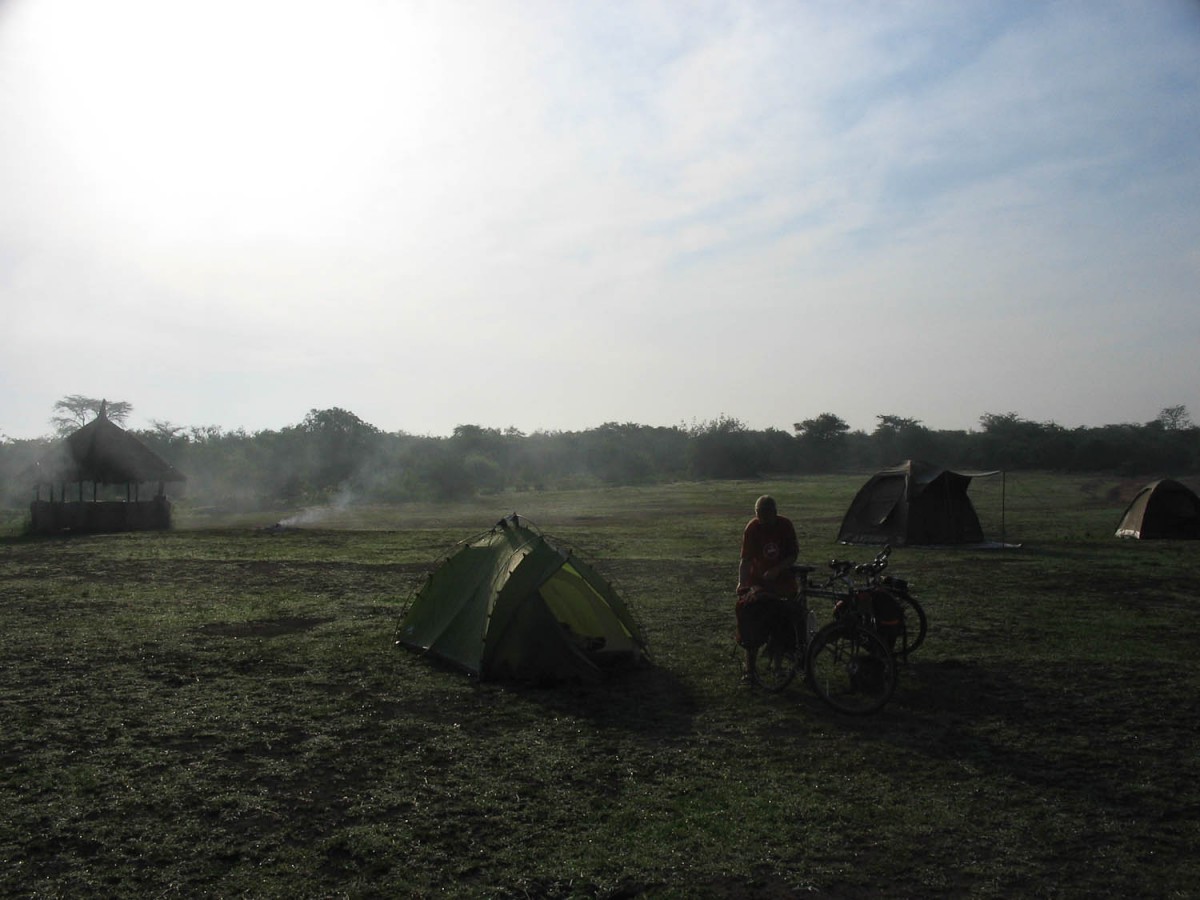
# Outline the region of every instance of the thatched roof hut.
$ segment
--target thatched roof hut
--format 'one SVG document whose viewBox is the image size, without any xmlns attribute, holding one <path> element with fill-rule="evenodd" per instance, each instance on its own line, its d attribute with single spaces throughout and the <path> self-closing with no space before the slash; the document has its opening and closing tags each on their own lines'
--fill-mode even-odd
<svg viewBox="0 0 1200 900">
<path fill-rule="evenodd" d="M 57 532 L 67 530 L 110 531 L 167 528 L 170 524 L 170 505 L 164 496 L 165 484 L 186 481 L 186 477 L 147 446 L 106 417 L 106 404 L 102 403 L 98 417 L 68 436 L 34 464 L 31 474 L 37 494 L 31 508 L 34 532 Z M 96 487 L 100 485 L 126 485 L 127 502 L 96 502 Z M 137 485 L 157 482 L 157 493 L 152 501 L 142 502 L 138 499 Z M 78 484 L 77 501 L 67 501 L 66 484 Z M 84 502 L 83 483 L 93 484 L 92 502 Z M 49 485 L 49 502 L 41 499 L 41 485 Z M 56 484 L 60 487 L 59 500 L 53 498 Z"/>
<path fill-rule="evenodd" d="M 96 419 L 71 434 L 35 464 L 35 482 L 39 484 L 54 484 L 84 482 L 106 484 L 186 482 L 186 477 L 138 439 L 107 418 L 104 404 Z"/>
</svg>

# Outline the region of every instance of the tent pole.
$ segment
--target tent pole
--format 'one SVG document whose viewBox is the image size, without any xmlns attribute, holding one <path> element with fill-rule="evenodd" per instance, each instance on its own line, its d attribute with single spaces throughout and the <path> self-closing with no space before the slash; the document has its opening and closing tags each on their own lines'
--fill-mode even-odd
<svg viewBox="0 0 1200 900">
<path fill-rule="evenodd" d="M 1006 546 L 1007 543 L 1006 536 L 1006 471 L 1002 470 L 1001 474 L 1002 478 L 1001 529 L 1001 540 L 1002 546 Z"/>
</svg>

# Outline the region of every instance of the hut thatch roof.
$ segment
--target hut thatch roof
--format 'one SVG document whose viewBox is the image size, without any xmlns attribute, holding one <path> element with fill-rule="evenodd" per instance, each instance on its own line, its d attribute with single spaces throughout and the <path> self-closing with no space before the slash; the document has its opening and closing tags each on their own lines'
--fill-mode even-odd
<svg viewBox="0 0 1200 900">
<path fill-rule="evenodd" d="M 107 418 L 103 405 L 97 418 L 68 436 L 33 466 L 35 484 L 49 484 L 67 482 L 94 482 L 107 484 L 186 481 L 186 477 L 138 439 Z"/>
</svg>

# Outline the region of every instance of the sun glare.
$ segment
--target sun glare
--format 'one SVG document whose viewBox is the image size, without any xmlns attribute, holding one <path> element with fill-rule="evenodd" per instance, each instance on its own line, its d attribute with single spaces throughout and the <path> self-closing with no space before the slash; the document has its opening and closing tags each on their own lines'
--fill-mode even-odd
<svg viewBox="0 0 1200 900">
<path fill-rule="evenodd" d="M 422 83 L 432 68 L 429 53 L 393 9 L 387 23 L 380 22 L 380 8 L 356 4 L 119 2 L 37 5 L 24 9 L 42 117 L 76 182 L 69 187 L 90 200 L 96 215 L 159 240 L 212 238 L 239 240 L 265 237 L 329 237 L 367 198 L 383 161 L 406 141 L 417 140 L 431 111 Z"/>
</svg>

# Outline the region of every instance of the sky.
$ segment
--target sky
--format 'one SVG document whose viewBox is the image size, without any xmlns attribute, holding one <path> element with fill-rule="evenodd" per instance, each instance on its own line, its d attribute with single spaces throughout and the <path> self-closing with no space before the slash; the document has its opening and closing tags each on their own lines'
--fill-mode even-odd
<svg viewBox="0 0 1200 900">
<path fill-rule="evenodd" d="M 17 440 L 50 434 L 54 402 L 72 393 L 132 403 L 131 428 L 162 424 L 257 431 L 298 424 L 311 409 L 343 408 L 384 431 L 443 436 L 462 424 L 535 432 L 584 430 L 609 422 L 688 427 L 731 416 L 753 429 L 781 429 L 828 412 L 869 433 L 883 414 L 915 419 L 931 429 L 976 430 L 987 413 L 1073 427 L 1148 422 L 1173 405 L 1200 416 L 1200 3 L 1192 0 L 754 2 L 619 0 L 338 0 L 0 0 L 0 434 Z"/>
</svg>

